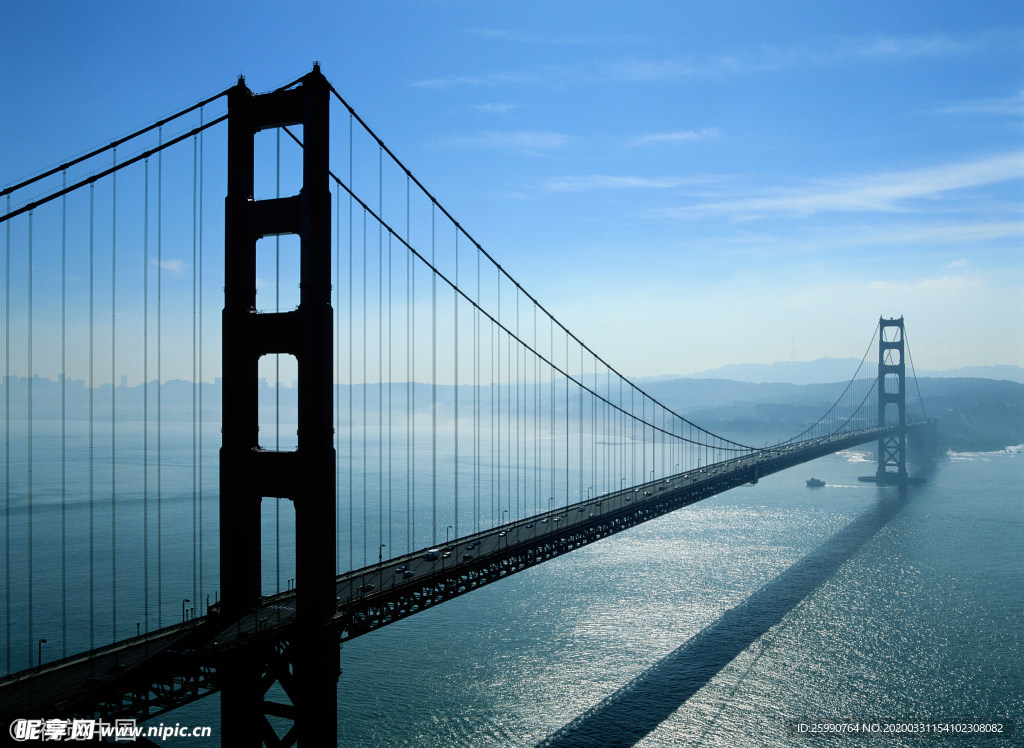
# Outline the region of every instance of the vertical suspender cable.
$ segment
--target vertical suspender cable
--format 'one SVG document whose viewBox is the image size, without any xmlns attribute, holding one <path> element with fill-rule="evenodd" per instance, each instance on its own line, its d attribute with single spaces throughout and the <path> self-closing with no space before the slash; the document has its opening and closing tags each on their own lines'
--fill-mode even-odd
<svg viewBox="0 0 1024 748">
<path fill-rule="evenodd" d="M 619 430 L 621 427 L 622 440 L 620 443 L 617 438 L 619 457 L 619 468 L 616 477 L 621 478 L 618 485 L 620 489 L 624 483 L 621 479 L 625 477 L 625 429 L 624 414 L 621 409 L 622 409 L 624 402 L 622 389 L 623 381 L 622 377 L 619 377 L 619 388 L 618 405 L 620 409 L 617 418 L 616 437 L 619 437 Z"/>
<path fill-rule="evenodd" d="M 280 354 L 275 352 L 275 451 L 280 451 Z M 275 499 L 275 520 L 274 524 L 275 540 L 275 579 L 276 591 L 280 593 L 280 497 Z M 275 235 L 275 313 L 280 313 L 280 235 Z M 276 179 L 276 187 L 275 198 L 280 199 L 280 136 L 281 130 L 278 126 L 275 130 L 276 138 L 276 157 L 275 161 Z"/>
<path fill-rule="evenodd" d="M 383 539 L 383 491 L 384 487 L 383 474 L 383 322 L 383 228 L 382 223 L 378 220 L 378 308 L 377 312 L 378 322 L 378 498 L 378 545 L 379 557 L 382 561 Z M 382 149 L 379 149 L 379 178 L 378 182 L 379 194 L 378 216 L 381 216 L 382 198 Z"/>
<path fill-rule="evenodd" d="M 453 295 L 454 313 L 454 332 L 455 336 L 454 345 L 454 441 L 454 523 L 455 537 L 459 538 L 459 487 L 458 464 L 459 450 L 459 414 L 458 363 L 458 301 L 459 295 L 456 291 Z M 458 230 L 456 226 L 455 237 L 455 284 L 458 288 L 459 278 Z"/>
<path fill-rule="evenodd" d="M 412 399 L 413 386 L 411 374 L 412 351 L 411 298 L 412 279 L 411 275 L 413 267 L 411 253 L 406 252 L 406 310 L 407 314 L 406 325 L 406 464 L 406 516 L 407 552 L 411 552 L 413 548 L 413 526 L 414 516 L 412 500 L 413 492 L 413 485 L 412 478 L 414 473 L 412 443 L 413 425 L 414 412 L 412 408 Z M 409 200 L 410 178 L 407 174 L 407 220 L 406 245 L 409 240 Z"/>
<path fill-rule="evenodd" d="M 489 374 L 490 412 L 489 416 L 491 451 L 490 490 L 490 504 L 491 508 L 490 523 L 493 527 L 496 508 L 496 474 L 497 466 L 495 439 L 495 394 L 497 387 L 497 378 L 495 372 L 495 324 L 493 320 L 489 327 L 490 333 L 489 338 L 490 348 L 488 361 L 489 365 Z"/>
<path fill-rule="evenodd" d="M 542 479 L 542 463 L 540 412 L 540 357 L 535 353 L 533 359 L 534 363 L 532 374 L 534 381 L 533 391 L 534 403 L 533 413 L 534 419 L 534 441 L 535 447 L 534 451 L 535 469 L 534 503 L 533 514 L 539 513 L 541 483 Z M 538 337 L 537 314 L 538 309 L 536 304 L 533 304 L 533 344 L 534 350 L 539 352 L 540 348 Z"/>
<path fill-rule="evenodd" d="M 354 268 L 353 251 L 354 247 L 353 230 L 353 196 L 349 195 L 349 269 L 348 319 L 349 323 L 348 349 L 348 389 L 349 459 L 349 490 L 348 494 L 349 512 L 349 570 L 354 569 L 354 457 L 354 408 L 353 393 L 354 389 L 353 344 L 354 326 L 353 315 Z M 353 147 L 353 117 L 350 113 L 349 162 L 349 185 L 354 188 L 352 159 Z"/>
<path fill-rule="evenodd" d="M 497 481 L 496 504 L 497 517 L 501 517 L 501 446 L 500 441 L 501 429 L 501 342 L 500 328 L 496 330 L 498 337 L 496 360 L 497 385 L 496 389 L 497 401 L 497 454 L 496 475 Z M 500 324 L 501 312 L 500 292 L 501 288 L 501 275 L 497 274 L 497 319 Z M 496 517 L 492 516 L 492 527 Z"/>
<path fill-rule="evenodd" d="M 437 544 L 437 463 L 436 459 L 437 437 L 437 369 L 436 365 L 437 351 L 436 282 L 436 257 L 435 206 L 432 202 L 431 207 L 432 221 L 431 230 L 432 302 L 432 380 L 432 438 L 431 442 L 432 446 L 432 546 Z"/>
<path fill-rule="evenodd" d="M 388 424 L 388 514 L 389 518 L 388 533 L 388 547 L 392 549 L 389 553 L 393 553 L 392 520 L 392 398 L 393 391 L 392 370 L 392 238 L 389 233 L 388 240 L 388 294 L 389 298 L 388 311 Z"/>
<path fill-rule="evenodd" d="M 507 430 L 506 448 L 508 456 L 507 464 L 508 488 L 506 496 L 509 518 L 512 518 L 511 509 L 513 482 L 512 443 L 512 388 L 513 384 L 512 369 L 512 335 L 506 333 L 508 383 L 506 397 L 508 417 L 506 426 Z"/>
<path fill-rule="evenodd" d="M 11 607 L 10 575 L 11 571 L 10 554 L 10 391 L 11 384 L 10 373 L 10 241 L 11 221 L 6 221 L 5 278 L 5 367 L 4 382 L 5 404 L 5 539 L 5 600 L 6 622 L 6 672 L 12 672 L 11 657 Z M 7 195 L 7 213 L 10 213 L 11 195 Z"/>
<path fill-rule="evenodd" d="M 197 389 L 196 379 L 197 371 L 197 307 L 197 241 L 198 153 L 198 144 L 197 137 L 193 135 L 193 192 L 192 201 L 193 205 L 192 230 L 193 235 L 192 280 L 192 444 L 192 592 L 191 602 L 199 605 L 198 588 L 198 557 L 197 540 L 198 518 L 197 493 L 197 421 L 196 417 Z"/>
<path fill-rule="evenodd" d="M 646 457 L 647 456 L 646 449 L 646 395 L 642 394 L 641 424 L 642 430 L 642 454 L 641 477 L 641 482 L 647 482 Z"/>
<path fill-rule="evenodd" d="M 198 401 L 197 417 L 198 421 L 198 510 L 198 578 L 199 582 L 198 599 L 203 599 L 203 477 L 202 473 L 203 457 L 203 400 L 202 396 L 203 380 L 202 372 L 203 350 L 203 295 L 202 291 L 203 279 L 203 131 L 199 132 L 199 145 L 198 244 L 198 359 L 198 373 L 197 377 Z M 203 119 L 203 108 L 200 107 L 200 125 Z M 205 608 L 201 608 L 203 615 L 207 612 Z"/>
<path fill-rule="evenodd" d="M 473 522 L 474 532 L 479 532 L 480 486 L 480 436 L 479 432 L 480 406 L 479 388 L 480 384 L 480 343 L 479 339 L 480 313 L 474 309 L 474 347 L 473 351 L 474 371 L 474 524 Z M 476 299 L 480 302 L 480 254 L 477 250 L 477 278 Z"/>
<path fill-rule="evenodd" d="M 593 392 L 591 399 L 591 426 L 592 430 L 591 451 L 591 488 L 595 500 L 599 492 L 600 460 L 599 440 L 598 436 L 599 410 L 602 404 L 599 400 L 598 390 L 599 384 L 597 356 L 592 354 L 592 370 Z"/>
<path fill-rule="evenodd" d="M 149 159 L 146 157 L 144 175 L 143 266 L 143 386 L 143 570 L 143 613 L 145 631 L 149 632 L 149 541 L 148 446 L 149 425 L 148 410 L 149 403 L 148 394 L 148 273 L 149 259 L 148 255 L 149 245 Z"/>
<path fill-rule="evenodd" d="M 578 492 L 579 500 L 582 501 L 584 497 L 584 417 L 583 413 L 584 407 L 584 398 L 585 390 L 581 389 L 579 395 L 579 405 L 578 412 L 580 436 L 579 439 L 579 487 Z M 584 361 L 584 348 L 581 344 L 580 349 L 580 381 L 585 384 Z"/>
<path fill-rule="evenodd" d="M 61 429 L 61 608 L 62 630 L 62 657 L 67 657 L 66 565 L 66 399 L 66 381 L 67 377 L 66 362 L 66 194 L 62 197 L 61 262 Z M 63 187 L 66 187 L 66 169 L 62 174 Z"/>
<path fill-rule="evenodd" d="M 111 302 L 111 365 L 112 379 L 111 402 L 111 566 L 112 641 L 116 641 L 116 620 L 117 616 L 116 575 L 117 571 L 116 556 L 116 529 L 117 525 L 116 510 L 116 392 L 117 388 L 116 355 L 116 201 L 116 171 L 112 176 L 112 257 Z M 116 148 L 113 148 L 113 159 L 116 166 Z"/>
<path fill-rule="evenodd" d="M 410 463 L 409 467 L 410 475 L 409 482 L 411 493 L 411 534 L 412 542 L 410 546 L 410 551 L 415 542 L 416 535 L 415 530 L 416 506 L 415 500 L 416 488 L 415 476 L 416 468 L 416 461 L 415 440 L 416 436 L 415 379 L 415 358 L 416 352 L 415 337 L 416 333 L 415 274 L 416 263 L 408 256 L 410 299 L 409 307 L 412 318 L 409 323 L 410 335 L 409 346 L 410 354 L 409 361 L 410 422 L 409 426 L 410 440 Z M 411 221 L 410 194 L 411 179 L 407 174 L 407 213 L 406 242 L 408 246 L 410 239 L 410 225 Z"/>
<path fill-rule="evenodd" d="M 363 429 L 362 448 L 362 494 L 363 514 L 362 518 L 363 538 L 364 567 L 368 565 L 367 528 L 368 515 L 367 506 L 367 462 L 368 442 L 367 425 L 368 417 L 367 413 L 368 393 L 367 362 L 367 216 L 365 207 L 363 211 L 362 266 L 362 322 L 363 326 L 362 343 L 362 403 L 363 407 L 362 424 Z"/>
<path fill-rule="evenodd" d="M 334 425 L 335 437 L 335 519 L 336 523 L 335 532 L 336 563 L 335 574 L 340 573 L 341 556 L 340 531 L 341 512 L 340 501 L 340 482 L 338 478 L 341 451 L 340 438 L 341 421 L 340 416 L 340 383 L 341 377 L 340 354 L 340 310 L 341 306 L 340 297 L 341 286 L 340 279 L 340 247 L 341 227 L 340 198 L 341 190 L 335 190 L 335 219 L 333 224 L 335 233 L 335 255 L 334 259 L 335 281 L 334 285 L 335 317 L 335 379 L 332 385 L 335 393 L 335 421 Z"/>
<path fill-rule="evenodd" d="M 33 272 L 33 211 L 28 212 L 28 309 L 27 372 L 28 376 L 27 389 L 27 530 L 28 618 L 29 666 L 33 663 L 32 653 L 34 613 L 33 601 L 34 585 L 33 562 L 33 388 Z"/>
<path fill-rule="evenodd" d="M 157 196 L 157 374 L 156 389 L 157 399 L 156 403 L 157 437 L 157 539 L 157 629 L 162 627 L 162 481 L 162 154 L 162 150 L 158 153 Z M 162 128 L 159 129 L 158 141 L 162 142 Z"/>
<path fill-rule="evenodd" d="M 89 633 L 90 649 L 95 648 L 95 602 L 94 585 L 95 581 L 94 554 L 94 405 L 94 234 L 94 184 L 90 184 L 89 273 L 89 423 L 88 427 L 89 457 L 89 621 Z"/>
<path fill-rule="evenodd" d="M 388 233 L 388 295 L 389 299 L 388 310 L 388 333 L 387 337 L 388 361 L 388 506 L 388 537 L 389 557 L 394 551 L 392 532 L 392 392 L 393 388 L 392 375 L 392 235 Z M 382 198 L 381 194 L 381 207 L 380 214 L 383 218 Z"/>
<path fill-rule="evenodd" d="M 340 541 L 341 529 L 341 483 L 338 479 L 338 474 L 341 470 L 341 190 L 335 190 L 334 198 L 334 379 L 332 386 L 334 390 L 334 574 L 341 574 L 341 545 Z"/>
</svg>

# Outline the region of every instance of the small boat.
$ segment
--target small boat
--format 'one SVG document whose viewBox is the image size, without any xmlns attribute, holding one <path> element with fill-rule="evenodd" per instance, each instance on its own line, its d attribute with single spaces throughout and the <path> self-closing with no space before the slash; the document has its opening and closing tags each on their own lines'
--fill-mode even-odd
<svg viewBox="0 0 1024 748">
<path fill-rule="evenodd" d="M 807 487 L 822 487 L 826 486 L 826 482 L 816 478 L 812 478 L 806 481 Z"/>
</svg>

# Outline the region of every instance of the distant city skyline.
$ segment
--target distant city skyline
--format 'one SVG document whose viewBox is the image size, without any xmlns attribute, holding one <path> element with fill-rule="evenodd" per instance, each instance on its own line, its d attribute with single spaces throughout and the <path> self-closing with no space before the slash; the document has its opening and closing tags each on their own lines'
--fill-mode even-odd
<svg viewBox="0 0 1024 748">
<path fill-rule="evenodd" d="M 796 384 L 810 384 L 847 381 L 857 369 L 858 359 L 844 359 L 824 358 L 807 361 L 783 361 L 766 364 L 752 363 L 729 364 L 713 369 L 683 374 L 675 373 L 637 377 L 632 380 L 641 385 L 647 382 L 669 380 L 679 378 L 717 378 L 751 382 L 786 382 Z M 1007 380 L 1024 383 L 1024 368 L 1013 365 L 964 367 L 944 370 L 922 369 L 916 372 L 918 377 L 971 377 Z M 261 387 L 273 388 L 278 380 L 282 388 L 297 388 L 299 380 L 261 376 L 257 379 Z M 117 387 L 122 388 L 140 387 L 145 383 L 121 374 Z M 164 378 L 164 386 L 178 384 L 191 385 L 194 381 L 186 378 Z M 67 376 L 68 386 L 81 389 L 87 387 L 84 379 Z M 53 378 L 42 375 L 36 372 L 33 379 L 51 384 L 60 384 L 60 376 Z M 219 375 L 201 380 L 204 386 L 220 386 L 222 379 Z M 13 374 L 9 377 L 16 385 L 28 381 L 26 376 Z M 874 377 L 873 367 L 866 367 L 858 378 Z M 380 384 L 378 380 L 354 383 L 356 387 Z M 111 382 L 96 382 L 95 389 L 110 388 Z M 418 379 L 417 384 L 430 385 L 430 380 Z M 392 385 L 406 384 L 406 380 L 393 380 Z M 147 383 L 154 385 L 159 381 L 152 377 Z M 7 382 L 6 378 L 0 378 L 0 387 Z M 439 383 L 439 386 L 450 387 L 452 383 Z M 527 377 L 518 381 L 535 381 Z M 593 375 L 588 373 L 585 379 L 590 380 Z M 462 388 L 473 385 L 462 383 Z M 347 386 L 344 382 L 337 385 Z"/>
<path fill-rule="evenodd" d="M 730 364 L 859 357 L 879 316 L 905 316 L 916 365 L 934 371 L 981 365 L 1024 365 L 1024 66 L 1024 8 L 1018 3 L 863 3 L 843 9 L 807 2 L 775 6 L 736 1 L 702 7 L 666 2 L 485 5 L 454 2 L 281 7 L 267 2 L 170 6 L 100 2 L 87 5 L 20 4 L 9 8 L 0 36 L 0 185 L 6 186 L 232 85 L 240 72 L 257 92 L 294 80 L 319 59 L 326 76 L 468 231 L 569 329 L 629 378 L 703 371 Z M 190 313 L 194 247 L 190 196 L 167 196 L 162 259 L 151 245 L 149 271 L 162 273 L 166 318 L 179 320 L 164 330 L 163 377 L 192 378 Z M 211 382 L 218 367 L 221 272 L 216 265 L 224 194 L 204 194 L 203 380 Z M 52 240 L 40 232 L 34 306 L 37 341 L 60 339 Z M 109 344 L 96 338 L 96 381 L 140 381 L 142 371 L 111 369 Z M 69 334 L 69 377 L 83 378 L 83 317 Z M 118 346 L 143 339 L 142 320 L 118 308 Z M 32 371 L 53 378 L 60 372 L 59 349 L 39 345 Z M 12 263 L 12 315 L 24 315 L 24 277 L 18 253 Z M 213 186 L 223 170 L 212 130 L 204 160 Z M 192 149 L 164 166 L 185 184 L 191 177 Z M 142 277 L 142 248 L 125 239 L 118 248 Z M 12 342 L 11 374 L 25 376 L 25 341 Z M 109 291 L 97 295 L 97 319 L 111 323 Z M 125 177 L 118 200 L 141 200 L 138 184 Z M 141 220 L 129 201 L 118 220 L 128 224 Z M 78 254 L 72 286 L 85 276 Z M 137 288 L 118 296 L 126 310 Z M 82 221 L 84 203 L 70 207 Z"/>
</svg>

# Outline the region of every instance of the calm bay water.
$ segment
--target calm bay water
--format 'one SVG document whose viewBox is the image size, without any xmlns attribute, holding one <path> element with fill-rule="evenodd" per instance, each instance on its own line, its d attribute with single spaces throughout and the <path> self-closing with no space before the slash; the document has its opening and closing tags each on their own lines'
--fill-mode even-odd
<svg viewBox="0 0 1024 748">
<path fill-rule="evenodd" d="M 542 565 L 346 644 L 341 657 L 339 744 L 349 746 L 721 745 L 738 746 L 830 744 L 840 739 L 790 737 L 785 722 L 792 717 L 845 718 L 1024 717 L 1024 454 L 1017 450 L 957 456 L 940 464 L 925 485 L 900 489 L 857 482 L 874 468 L 866 452 L 841 453 L 728 492 Z M 213 725 L 219 742 L 219 699 L 216 695 L 157 721 Z M 164 605 L 167 624 L 193 584 L 188 548 Z M 189 470 L 166 488 L 171 515 L 191 518 Z M 938 739 L 885 738 L 885 746 L 916 745 Z M 49 610 L 37 620 L 35 635 L 57 621 Z M 132 608 L 118 626 L 127 636 L 138 611 Z M 813 474 L 830 484 L 809 490 L 803 482 Z M 973 745 L 971 740 L 943 739 L 942 745 Z M 1024 745 L 1022 735 L 992 745 Z M 181 456 L 191 452 L 182 434 Z M 36 500 L 46 507 L 45 489 Z M 206 533 L 215 541 L 215 524 Z"/>
</svg>

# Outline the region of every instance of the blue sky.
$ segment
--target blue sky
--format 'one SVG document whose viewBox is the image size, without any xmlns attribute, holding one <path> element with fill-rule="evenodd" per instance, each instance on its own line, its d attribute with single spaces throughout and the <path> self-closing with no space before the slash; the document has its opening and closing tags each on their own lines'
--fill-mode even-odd
<svg viewBox="0 0 1024 748">
<path fill-rule="evenodd" d="M 1024 362 L 1024 9 L 1020 2 L 695 3 L 491 2 L 269 3 L 72 3 L 43 1 L 6 7 L 0 38 L 0 181 L 6 185 L 232 85 L 240 72 L 257 92 L 297 79 L 318 59 L 333 84 L 457 219 L 523 284 L 583 340 L 628 376 L 684 374 L 731 363 L 860 356 L 879 316 L 906 316 L 915 363 L 926 369 Z"/>
</svg>

